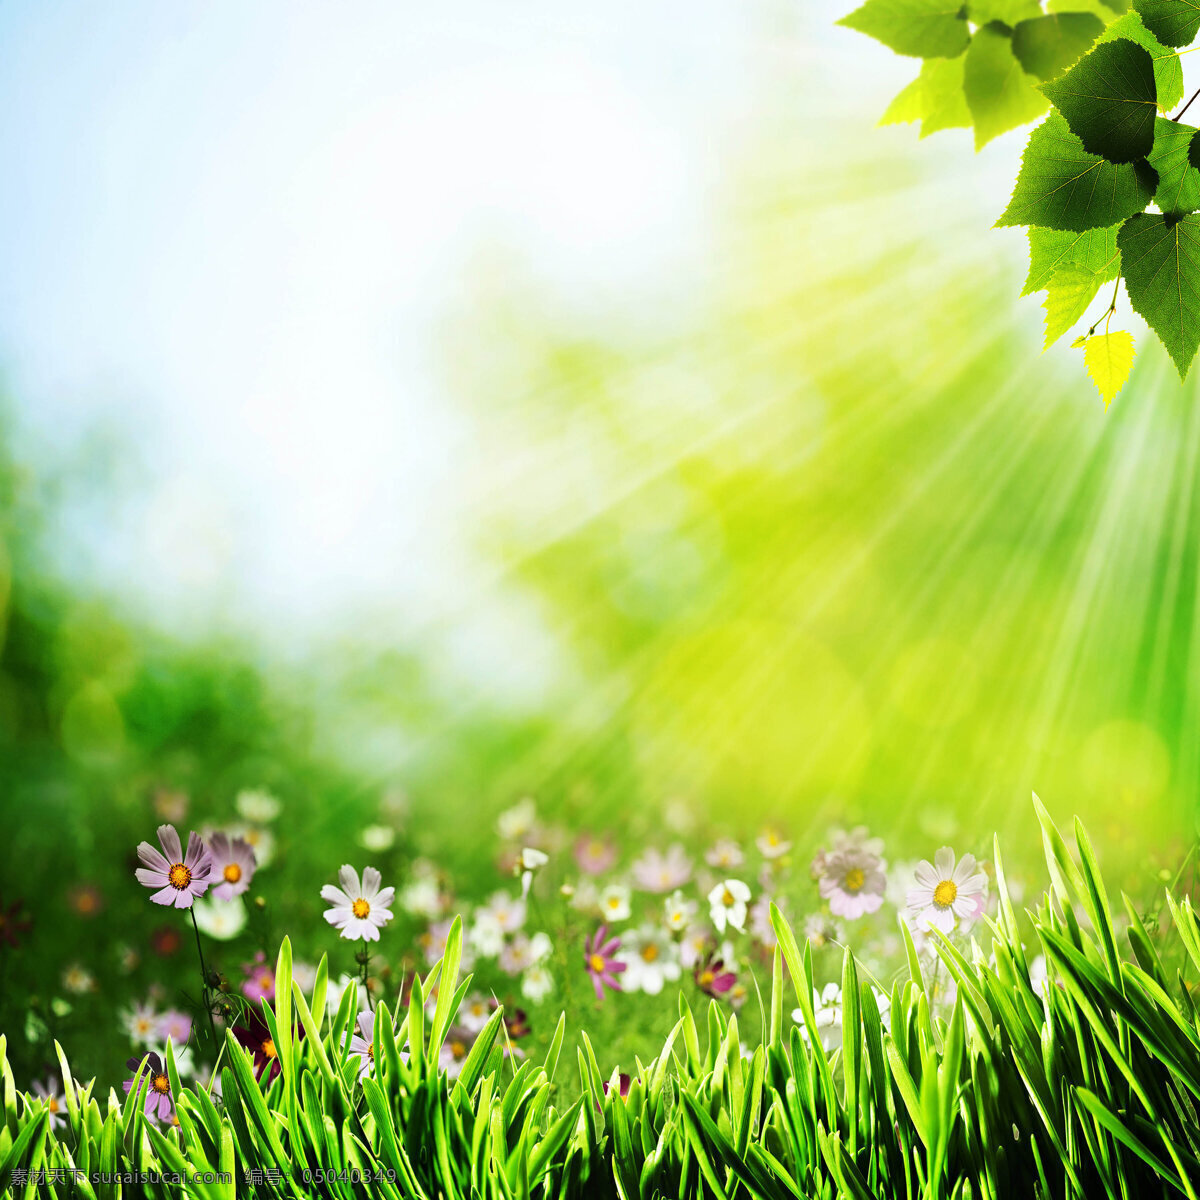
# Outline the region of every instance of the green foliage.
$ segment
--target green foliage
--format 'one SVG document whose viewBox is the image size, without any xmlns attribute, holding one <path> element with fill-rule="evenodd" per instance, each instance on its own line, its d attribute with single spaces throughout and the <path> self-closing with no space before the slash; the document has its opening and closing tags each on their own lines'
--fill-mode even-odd
<svg viewBox="0 0 1200 1200">
<path fill-rule="evenodd" d="M 1060 113 L 1054 111 L 1034 131 L 1025 150 L 1020 171 L 1010 203 L 997 222 L 999 226 L 1029 225 L 1059 230 L 1081 231 L 1111 226 L 1143 210 L 1152 199 L 1158 183 L 1157 173 L 1147 163 L 1119 164 L 1088 153 Z"/>
<path fill-rule="evenodd" d="M 1022 294 L 1027 295 L 1045 289 L 1058 268 L 1068 265 L 1079 265 L 1098 275 L 1100 283 L 1117 278 L 1120 260 L 1116 242 L 1119 224 L 1105 229 L 1091 229 L 1080 232 L 1052 230 L 1040 227 L 1029 227 L 1028 234 L 1030 253 L 1030 269 Z"/>
<path fill-rule="evenodd" d="M 1044 94 L 1055 104 L 1087 151 L 1115 163 L 1126 163 L 1146 158 L 1153 145 L 1157 95 L 1152 59 L 1146 49 L 1124 38 L 1100 44 L 1061 77 L 1043 86 Z"/>
<path fill-rule="evenodd" d="M 964 91 L 974 126 L 976 149 L 1003 132 L 1034 119 L 1047 109 L 1046 99 L 1035 89 L 1036 80 L 1027 74 L 1014 53 L 1012 37 L 1001 25 L 990 25 L 978 31 L 965 54 Z"/>
<path fill-rule="evenodd" d="M 1132 370 L 1134 351 L 1132 335 L 1125 331 L 1114 331 L 1104 334 L 1085 338 L 1082 345 L 1086 368 L 1107 407 L 1124 384 Z"/>
<path fill-rule="evenodd" d="M 1044 80 L 1053 79 L 1078 59 L 1105 29 L 1104 23 L 1092 13 L 1067 13 L 1063 14 L 1048 14 L 1019 22 L 1012 30 L 1013 51 L 1025 71 Z"/>
<path fill-rule="evenodd" d="M 1200 258 L 1196 256 L 1191 214 L 1200 211 L 1200 131 L 1157 115 L 1178 106 L 1184 96 L 1183 71 L 1176 48 L 1190 44 L 1200 30 L 1199 0 L 1137 0 L 1133 7 L 1106 0 L 1050 0 L 1046 8 L 1023 0 L 979 0 L 966 8 L 974 29 L 964 59 L 962 85 L 977 149 L 1008 128 L 1031 121 L 1040 111 L 1027 95 L 1033 78 L 1055 109 L 1029 136 L 1012 196 L 996 225 L 1030 227 L 1030 267 L 1022 295 L 1045 290 L 1047 346 L 1082 317 L 1101 283 L 1124 273 L 1125 291 L 1132 307 L 1146 319 L 1185 377 L 1200 341 L 1195 306 L 1200 290 Z M 934 105 L 924 84 L 921 78 L 892 104 L 887 120 L 922 120 L 922 135 L 960 120 L 925 123 Z M 1085 340 L 1093 341 L 1087 368 L 1103 394 L 1130 371 L 1105 368 L 1098 357 L 1111 346 L 1091 338 L 1099 321 L 1110 318 L 1119 301 L 1120 288 L 1106 311 L 1099 313 Z M 947 112 L 956 77 L 946 74 L 939 79 L 938 111 Z M 1125 247 L 1136 247 L 1135 261 L 1122 260 Z M 1125 364 L 1123 332 L 1118 365 Z M 1153 203 L 1162 215 L 1145 213 Z"/>
<path fill-rule="evenodd" d="M 961 5 L 954 0 L 868 0 L 862 7 L 843 19 L 840 23 L 877 39 L 899 54 L 920 58 L 953 57 L 963 53 L 971 38 Z"/>
<path fill-rule="evenodd" d="M 1127 289 L 1132 305 L 1158 335 L 1173 359 L 1181 378 L 1185 377 L 1200 343 L 1200 216 L 1190 215 L 1178 218 L 1152 214 L 1138 214 L 1123 225 L 1118 237 Z"/>
<path fill-rule="evenodd" d="M 1200 7 L 1192 0 L 1135 0 L 1134 7 L 1141 17 L 1145 25 L 1166 47 L 1185 47 L 1195 39 L 1200 28 Z"/>
<path fill-rule="evenodd" d="M 1190 153 L 1197 130 L 1191 126 L 1160 118 L 1156 122 L 1153 148 L 1148 160 L 1160 177 L 1154 200 L 1164 214 L 1181 215 L 1196 211 L 1200 206 L 1200 172 L 1191 161 Z"/>
<path fill-rule="evenodd" d="M 921 138 L 947 128 L 971 126 L 972 118 L 964 90 L 964 71 L 965 55 L 950 59 L 938 58 L 925 60 L 917 78 L 896 97 L 881 119 L 881 124 L 921 122 Z"/>
<path fill-rule="evenodd" d="M 138 1196 L 225 1198 L 244 1193 L 246 1171 L 277 1172 L 277 1195 L 499 1200 L 678 1197 L 773 1200 L 797 1197 L 956 1200 L 966 1196 L 1195 1197 L 1200 1164 L 1195 1111 L 1200 1098 L 1200 1038 L 1188 986 L 1166 964 L 1200 965 L 1200 925 L 1189 901 L 1168 896 L 1169 932 L 1153 941 L 1135 913 L 1121 945 L 1089 839 L 1078 821 L 1071 849 L 1039 804 L 1051 891 L 1029 915 L 1047 975 L 1035 978 L 996 852 L 1000 908 L 989 941 L 966 954 L 935 933 L 936 973 L 954 982 L 956 994 L 947 1004 L 928 984 L 913 952 L 911 973 L 883 996 L 847 950 L 843 960 L 840 1036 L 823 1043 L 814 1013 L 812 957 L 776 909 L 770 914 L 777 937 L 768 1021 L 758 1042 L 745 1046 L 738 1018 L 712 1003 L 700 1022 L 681 997 L 678 1021 L 650 1062 L 637 1062 L 624 1097 L 615 1074 L 605 1081 L 586 1031 L 576 1047 L 577 1082 L 562 1071 L 563 1020 L 543 1061 L 504 1059 L 500 1012 L 492 1017 L 454 1080 L 439 1069 L 440 1048 L 466 984 L 457 987 L 463 927 L 454 923 L 445 956 L 415 988 L 406 1013 L 376 1006 L 368 1072 L 347 1048 L 358 1004 L 351 984 L 335 1016 L 326 1015 L 324 962 L 308 997 L 292 979 L 290 945 L 285 939 L 275 965 L 279 1000 L 269 1015 L 281 1069 L 274 1081 L 256 1081 L 250 1056 L 230 1035 L 225 1042 L 221 1093 L 182 1087 L 167 1055 L 179 1125 L 163 1130 L 143 1111 L 144 1078 L 125 1101 L 76 1081 L 60 1049 L 67 1110 L 58 1129 L 44 1100 L 16 1090 L 1 1037 L 4 1119 L 0 1127 L 0 1186 L 28 1198 L 62 1195 L 67 1188 L 38 1172 L 175 1172 L 201 1181 L 141 1183 Z M 117 1194 L 111 1185 L 83 1182 L 82 1196 Z M 786 990 L 795 992 L 797 1025 L 785 1024 Z"/>
<path fill-rule="evenodd" d="M 1095 296 L 1102 281 L 1100 274 L 1077 264 L 1068 264 L 1061 267 L 1054 273 L 1047 286 L 1044 303 L 1045 313 L 1045 335 L 1044 348 L 1048 348 L 1080 319 Z"/>
</svg>

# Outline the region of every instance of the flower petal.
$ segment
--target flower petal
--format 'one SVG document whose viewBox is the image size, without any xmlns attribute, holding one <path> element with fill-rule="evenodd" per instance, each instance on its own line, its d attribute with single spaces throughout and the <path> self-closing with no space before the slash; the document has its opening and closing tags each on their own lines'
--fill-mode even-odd
<svg viewBox="0 0 1200 1200">
<path fill-rule="evenodd" d="M 162 905 L 173 905 L 176 893 L 176 889 L 169 884 L 161 890 L 153 894 L 150 898 L 152 902 Z"/>
<path fill-rule="evenodd" d="M 334 885 L 328 884 L 323 886 L 320 893 L 321 897 L 329 903 L 339 907 L 349 908 L 353 902 L 352 897 Z"/>
<path fill-rule="evenodd" d="M 343 890 L 352 898 L 362 897 L 362 893 L 357 872 L 348 864 L 344 864 L 339 871 L 339 881 Z"/>
<path fill-rule="evenodd" d="M 166 873 L 172 864 L 168 861 L 158 849 L 148 842 L 144 841 L 138 845 L 137 851 L 140 859 L 148 868 Z"/>
<path fill-rule="evenodd" d="M 179 836 L 174 827 L 168 824 L 158 826 L 157 835 L 170 865 L 182 861 L 183 855 Z"/>
<path fill-rule="evenodd" d="M 169 883 L 169 877 L 165 870 L 154 870 L 138 867 L 135 871 L 135 878 L 144 886 L 154 888 L 161 888 Z"/>
<path fill-rule="evenodd" d="M 943 845 L 935 854 L 934 864 L 940 880 L 952 879 L 955 865 L 955 856 L 952 848 Z"/>
<path fill-rule="evenodd" d="M 193 831 L 189 833 L 187 848 L 184 861 L 189 868 L 195 868 L 209 852 L 203 840 L 197 832 Z"/>
<path fill-rule="evenodd" d="M 362 896 L 368 900 L 373 900 L 379 892 L 381 881 L 381 875 L 377 868 L 371 867 L 364 867 L 362 874 Z"/>
</svg>

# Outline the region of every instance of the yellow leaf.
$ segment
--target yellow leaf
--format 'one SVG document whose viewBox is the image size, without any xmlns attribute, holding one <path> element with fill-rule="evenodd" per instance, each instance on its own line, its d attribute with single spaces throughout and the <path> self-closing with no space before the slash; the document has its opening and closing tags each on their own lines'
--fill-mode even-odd
<svg viewBox="0 0 1200 1200">
<path fill-rule="evenodd" d="M 1103 400 L 1106 409 L 1131 374 L 1134 355 L 1133 336 L 1127 331 L 1114 331 L 1109 333 L 1087 338 L 1083 345 L 1085 365 Z"/>
</svg>

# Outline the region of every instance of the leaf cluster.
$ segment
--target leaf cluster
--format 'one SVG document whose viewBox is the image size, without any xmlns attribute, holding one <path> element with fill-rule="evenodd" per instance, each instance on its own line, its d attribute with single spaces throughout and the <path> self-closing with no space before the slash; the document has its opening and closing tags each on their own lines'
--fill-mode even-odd
<svg viewBox="0 0 1200 1200">
<path fill-rule="evenodd" d="M 921 121 L 921 136 L 947 127 L 972 126 L 977 150 L 1000 133 L 1049 113 L 1030 135 L 1010 202 L 996 224 L 1028 228 L 1030 267 L 1024 293 L 1044 292 L 1046 348 L 1082 320 L 1103 284 L 1117 280 L 1110 304 L 1075 342 L 1107 406 L 1133 368 L 1132 336 L 1109 328 L 1122 281 L 1131 305 L 1162 340 L 1182 379 L 1188 372 L 1200 342 L 1200 130 L 1162 115 L 1183 101 L 1183 72 L 1177 48 L 1188 45 L 1200 30 L 1200 5 L 1187 0 L 1067 0 L 979 0 L 956 7 L 947 0 L 868 0 L 840 23 L 873 36 L 899 53 L 924 59 L 920 73 L 883 114 L 884 123 Z"/>
<path fill-rule="evenodd" d="M 578 1085 L 559 1083 L 565 1020 L 542 1063 L 507 1056 L 502 1011 L 494 1013 L 453 1080 L 438 1067 L 469 979 L 459 982 L 463 929 L 455 922 L 444 959 L 414 988 L 405 1012 L 378 1005 L 373 1030 L 373 1069 L 360 1080 L 360 1058 L 348 1052 L 358 1009 L 357 986 L 347 987 L 335 1016 L 326 1020 L 327 968 L 322 962 L 308 998 L 292 979 L 290 943 L 278 953 L 276 1006 L 264 1009 L 282 1069 L 273 1083 L 258 1082 L 245 1049 L 228 1036 L 219 1093 L 181 1086 L 170 1049 L 167 1062 L 179 1125 L 163 1130 L 143 1115 L 144 1080 L 123 1100 L 77 1084 L 60 1049 L 67 1104 L 65 1130 L 54 1130 L 46 1102 L 16 1090 L 0 1037 L 4 1116 L 0 1128 L 0 1186 L 23 1196 L 118 1195 L 112 1186 L 37 1182 L 39 1170 L 175 1172 L 202 1182 L 138 1184 L 137 1195 L 233 1198 L 249 1169 L 278 1171 L 274 1194 L 298 1197 L 384 1195 L 388 1200 L 710 1197 L 720 1200 L 857 1200 L 1128 1196 L 1196 1198 L 1200 1177 L 1200 1018 L 1187 983 L 1127 900 L 1129 957 L 1121 955 L 1109 900 L 1087 835 L 1077 821 L 1072 849 L 1038 804 L 1051 890 L 1028 917 L 1047 965 L 1047 979 L 1036 982 L 996 851 L 999 910 L 987 949 L 973 942 L 968 955 L 936 936 L 937 973 L 955 983 L 953 1003 L 939 1010 L 934 987 L 903 924 L 909 967 L 886 1000 L 848 951 L 843 962 L 841 1037 L 827 1050 L 814 1012 L 811 952 L 773 909 L 778 944 L 760 1045 L 744 1046 L 736 1020 L 713 1003 L 699 1021 L 681 997 L 678 1021 L 653 1062 L 635 1062 L 625 1096 L 616 1073 L 605 1081 L 586 1033 L 576 1049 Z M 1168 896 L 1173 938 L 1189 970 L 1200 970 L 1200 925 L 1189 903 Z M 799 1009 L 786 1023 L 788 978 Z"/>
</svg>

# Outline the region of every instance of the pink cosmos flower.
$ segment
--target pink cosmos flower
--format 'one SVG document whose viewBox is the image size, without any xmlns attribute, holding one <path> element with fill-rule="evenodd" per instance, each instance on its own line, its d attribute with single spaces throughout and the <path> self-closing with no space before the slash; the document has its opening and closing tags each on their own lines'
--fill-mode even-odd
<svg viewBox="0 0 1200 1200">
<path fill-rule="evenodd" d="M 138 1070 L 142 1063 L 142 1058 L 134 1056 L 127 1060 L 126 1067 L 135 1074 L 123 1083 L 124 1092 L 128 1093 L 133 1090 L 135 1083 L 145 1092 L 145 1111 L 147 1115 L 165 1124 L 173 1124 L 174 1106 L 170 1088 L 170 1083 L 163 1060 L 157 1053 L 150 1052 L 147 1056 L 145 1068 L 139 1075 Z"/>
<path fill-rule="evenodd" d="M 257 866 L 256 854 L 249 842 L 240 837 L 231 839 L 225 832 L 216 832 L 207 841 L 212 860 L 213 895 L 220 900 L 230 900 L 248 890 Z"/>
<path fill-rule="evenodd" d="M 649 849 L 632 865 L 631 872 L 635 885 L 643 891 L 660 894 L 669 892 L 684 885 L 691 879 L 692 863 L 680 844 L 676 843 L 670 846 L 665 854 L 653 848 Z"/>
<path fill-rule="evenodd" d="M 589 975 L 598 1001 L 603 1001 L 605 986 L 616 992 L 623 991 L 616 976 L 626 971 L 626 964 L 617 960 L 615 956 L 620 947 L 620 938 L 607 938 L 608 930 L 607 925 L 601 925 L 589 942 L 585 940 L 584 963 Z"/>
<path fill-rule="evenodd" d="M 857 847 L 851 847 L 826 855 L 819 883 L 820 896 L 829 901 L 831 913 L 849 919 L 857 919 L 866 914 L 876 912 L 882 906 L 886 887 L 886 877 L 881 860 L 871 852 Z"/>
<path fill-rule="evenodd" d="M 576 863 L 582 871 L 589 875 L 598 876 L 610 869 L 616 861 L 618 854 L 618 849 L 615 843 L 610 837 L 585 834 L 576 841 L 573 852 Z"/>
<path fill-rule="evenodd" d="M 363 1079 L 374 1069 L 375 1061 L 373 1041 L 373 1028 L 375 1013 L 369 1010 L 364 1010 L 358 1014 L 355 1031 L 351 1038 L 350 1053 L 359 1057 L 360 1061 L 359 1078 Z"/>
<path fill-rule="evenodd" d="M 186 854 L 182 851 L 179 835 L 173 826 L 165 824 L 158 827 L 157 832 L 162 852 L 144 841 L 138 845 L 138 854 L 143 866 L 136 869 L 135 874 L 139 882 L 149 888 L 157 889 L 151 897 L 152 902 L 162 905 L 172 905 L 178 908 L 190 908 L 195 898 L 204 895 L 212 881 L 210 877 L 212 864 L 211 857 L 202 839 L 195 831 L 189 834 Z"/>
<path fill-rule="evenodd" d="M 264 1001 L 273 1001 L 275 997 L 275 978 L 273 965 L 267 963 L 264 952 L 258 951 L 251 962 L 242 964 L 242 969 L 246 977 L 240 988 L 244 996 L 253 1003 L 260 1003 Z"/>
<path fill-rule="evenodd" d="M 192 1019 L 190 1015 L 179 1010 L 169 1009 L 158 1015 L 158 1036 L 162 1041 L 171 1040 L 176 1047 L 180 1047 L 186 1044 L 190 1036 L 192 1025 Z"/>
</svg>

